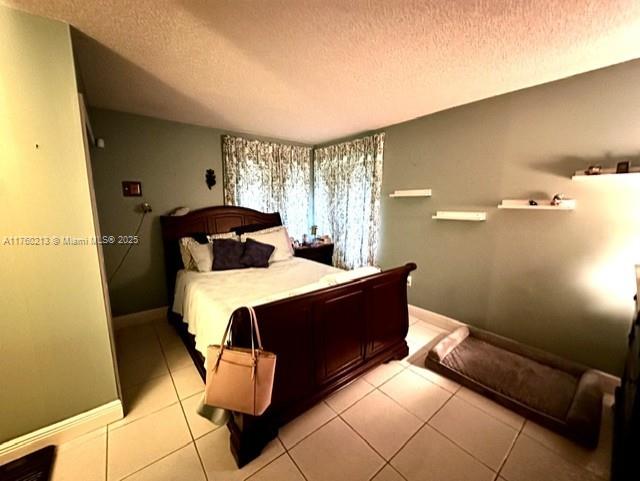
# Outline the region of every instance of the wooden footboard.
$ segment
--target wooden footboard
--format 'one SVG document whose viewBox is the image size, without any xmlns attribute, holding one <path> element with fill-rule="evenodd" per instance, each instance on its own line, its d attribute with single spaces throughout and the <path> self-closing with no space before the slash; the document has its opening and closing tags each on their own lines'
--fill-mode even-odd
<svg viewBox="0 0 640 481">
<path fill-rule="evenodd" d="M 407 277 L 417 266 L 412 263 L 339 286 L 320 290 L 256 307 L 264 348 L 278 354 L 271 407 L 261 416 L 255 417 L 236 413 L 229 424 L 231 448 L 238 465 L 242 466 L 258 456 L 265 445 L 276 436 L 279 427 L 371 368 L 388 361 L 405 357 L 409 351 L 405 339 L 408 330 Z M 268 227 L 282 225 L 279 213 L 264 213 L 238 206 L 214 206 L 196 210 L 182 216 L 162 216 L 161 224 L 164 247 L 167 288 L 171 297 L 174 291 L 176 272 L 183 267 L 179 247 L 180 238 L 198 233 L 212 234 L 229 232 L 240 226 L 258 225 Z M 170 318 L 180 333 L 201 375 L 205 379 L 204 361 L 180 317 L 170 313 Z M 249 346 L 248 321 L 241 317 L 234 324 L 233 343 Z"/>
<path fill-rule="evenodd" d="M 405 338 L 408 331 L 407 276 L 417 267 L 412 263 L 345 284 L 262 305 L 255 308 L 259 322 L 264 348 L 278 355 L 271 407 L 261 416 L 257 417 L 236 413 L 229 423 L 231 450 L 240 467 L 257 457 L 265 445 L 277 435 L 278 428 L 373 367 L 393 359 L 401 359 L 407 355 L 408 347 Z M 234 344 L 249 346 L 248 321 L 240 310 L 233 331 Z M 201 375 L 206 378 L 202 358 L 195 349 L 193 339 L 186 331 L 180 319 L 174 319 Z"/>
</svg>

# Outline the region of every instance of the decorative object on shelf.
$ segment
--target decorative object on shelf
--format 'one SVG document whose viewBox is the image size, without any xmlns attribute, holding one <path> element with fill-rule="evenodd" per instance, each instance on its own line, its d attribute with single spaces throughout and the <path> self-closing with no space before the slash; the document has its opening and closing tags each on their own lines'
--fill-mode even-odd
<svg viewBox="0 0 640 481">
<path fill-rule="evenodd" d="M 413 189 L 411 190 L 396 190 L 392 193 L 388 196 L 392 198 L 409 197 L 429 197 L 433 194 L 431 189 Z"/>
<path fill-rule="evenodd" d="M 315 239 L 317 235 L 317 231 L 318 227 L 317 225 L 312 225 L 310 229 L 311 234 L 314 239 Z"/>
<path fill-rule="evenodd" d="M 602 170 L 602 166 L 598 165 L 592 165 L 587 168 L 584 172 L 586 175 L 597 175 L 601 174 Z"/>
<path fill-rule="evenodd" d="M 474 212 L 458 211 L 437 211 L 435 215 L 432 216 L 432 219 L 439 220 L 471 221 L 485 221 L 487 217 L 486 212 L 480 212 L 472 211 Z"/>
<path fill-rule="evenodd" d="M 565 211 L 574 210 L 576 206 L 576 201 L 572 199 L 567 199 L 563 198 L 556 204 L 552 204 L 553 200 L 546 199 L 544 200 L 540 199 L 530 200 L 508 199 L 502 200 L 498 207 L 500 209 L 512 209 L 535 210 L 561 210 Z"/>
<path fill-rule="evenodd" d="M 625 174 L 630 172 L 630 168 L 631 164 L 630 161 L 624 161 L 617 163 L 616 169 L 616 173 L 619 174 Z"/>
<path fill-rule="evenodd" d="M 205 178 L 206 184 L 210 191 L 212 187 L 216 185 L 216 178 L 215 171 L 212 169 L 207 169 L 205 174 Z"/>
<path fill-rule="evenodd" d="M 611 179 L 615 178 L 620 179 L 628 179 L 635 178 L 640 176 L 640 166 L 631 166 L 631 163 L 628 168 L 628 172 L 618 172 L 616 167 L 602 168 L 598 175 L 591 175 L 582 170 L 576 171 L 572 177 L 572 180 L 580 180 L 589 179 L 593 180 L 598 179 Z"/>
<path fill-rule="evenodd" d="M 559 193 L 558 193 L 553 196 L 553 197 L 550 204 L 553 206 L 559 206 L 565 200 L 564 195 L 565 194 Z"/>
<path fill-rule="evenodd" d="M 331 244 L 332 242 L 331 237 L 328 235 L 322 235 L 315 240 L 318 242 L 324 244 Z"/>
</svg>

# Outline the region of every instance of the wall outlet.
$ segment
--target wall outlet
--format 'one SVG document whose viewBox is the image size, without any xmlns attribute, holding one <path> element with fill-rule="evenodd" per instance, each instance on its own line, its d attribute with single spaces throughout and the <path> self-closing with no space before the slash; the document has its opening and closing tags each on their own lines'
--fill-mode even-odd
<svg viewBox="0 0 640 481">
<path fill-rule="evenodd" d="M 407 278 L 407 286 L 410 287 L 412 286 L 412 277 L 410 274 Z"/>
</svg>

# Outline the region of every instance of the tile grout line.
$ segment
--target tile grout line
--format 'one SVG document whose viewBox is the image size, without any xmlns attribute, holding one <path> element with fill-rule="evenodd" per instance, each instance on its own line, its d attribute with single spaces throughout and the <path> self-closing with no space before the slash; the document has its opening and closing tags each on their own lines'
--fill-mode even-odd
<svg viewBox="0 0 640 481">
<path fill-rule="evenodd" d="M 344 419 L 339 415 L 338 414 L 338 418 L 352 431 L 368 446 L 374 451 L 374 453 L 378 455 L 384 462 L 383 466 L 389 462 L 380 452 L 376 449 L 353 427 Z M 421 429 L 419 427 L 418 431 Z M 395 455 L 397 453 L 394 453 L 394 457 Z"/>
<path fill-rule="evenodd" d="M 123 481 L 140 472 L 159 462 L 172 455 L 178 451 L 192 444 L 192 442 L 188 442 L 188 443 L 180 446 L 166 454 L 157 459 L 134 471 L 122 477 L 118 478 L 118 480 L 113 481 Z"/>
<path fill-rule="evenodd" d="M 208 480 L 208 475 L 206 471 L 202 457 L 196 443 L 196 439 L 187 418 L 183 404 L 177 389 L 173 374 L 168 362 L 164 346 L 161 340 L 155 325 L 152 325 L 153 329 L 160 347 L 161 353 L 165 362 L 177 398 L 183 417 L 191 438 L 191 445 L 192 443 L 198 459 L 199 463 L 205 478 L 205 480 Z M 185 399 L 195 396 L 199 393 L 197 393 Z"/>
<path fill-rule="evenodd" d="M 307 434 L 302 438 L 294 443 L 290 448 L 287 448 L 283 441 L 281 439 L 279 435 L 277 436 L 284 448 L 288 451 L 293 449 L 303 441 L 322 428 L 338 417 L 340 415 L 334 411 L 329 405 L 327 405 L 324 399 L 317 404 L 324 403 L 328 409 L 335 414 L 328 420 L 323 423 L 312 431 Z"/>
<path fill-rule="evenodd" d="M 520 428 L 518 431 L 505 455 L 496 472 L 496 476 L 494 477 L 494 481 L 498 481 L 501 473 L 506 463 L 514 448 L 517 441 L 520 437 L 523 432 L 526 421 L 524 418 Z"/>
<path fill-rule="evenodd" d="M 292 463 L 293 463 L 300 473 L 305 481 L 308 481 L 308 479 L 303 471 L 295 460 L 290 452 L 290 451 L 282 441 L 278 435 L 275 436 L 283 447 L 285 451 Z M 300 443 L 296 443 L 292 448 L 294 448 L 298 444 Z M 326 403 L 324 400 L 320 402 Z M 334 417 L 333 416 L 332 420 L 336 418 Z M 331 410 L 330 406 L 329 409 Z M 328 424 L 328 421 L 327 423 L 324 424 Z M 278 430 L 279 431 L 280 427 Z"/>
<path fill-rule="evenodd" d="M 378 474 L 380 474 L 383 469 L 388 465 L 388 461 L 385 460 L 385 463 L 369 478 L 369 481 L 373 480 Z"/>
<path fill-rule="evenodd" d="M 285 448 L 285 453 L 297 469 L 305 481 L 309 481 L 307 477 L 301 468 L 295 460 L 289 451 Z"/>
<path fill-rule="evenodd" d="M 390 458 L 389 463 L 392 467 L 391 462 L 408 444 L 419 432 L 423 430 L 425 426 L 427 426 L 429 421 L 439 412 L 440 412 L 453 396 L 452 394 L 434 413 L 430 416 L 428 420 L 423 422 L 419 429 L 414 433 L 405 441 L 397 452 Z"/>
<path fill-rule="evenodd" d="M 192 444 L 193 444 L 199 459 L 201 467 L 205 476 L 205 479 L 208 479 L 207 475 L 201 460 L 187 420 L 176 388 L 175 383 L 167 362 L 163 347 L 152 320 L 150 323 L 156 340 L 160 346 L 160 351 L 168 371 L 168 375 L 170 376 L 174 390 L 178 399 L 177 402 L 180 405 L 184 420 L 190 435 L 192 439 L 186 444 L 181 446 L 148 464 L 137 470 L 128 474 L 119 480 L 124 480 L 170 456 L 180 450 Z M 132 420 L 130 424 L 150 415 L 150 414 L 154 414 L 162 410 L 175 405 L 177 403 L 171 403 L 171 404 L 139 418 Z M 115 430 L 128 425 L 126 424 L 114 429 Z"/>
<path fill-rule="evenodd" d="M 111 423 L 107 426 L 108 431 L 114 432 L 132 424 L 135 422 L 139 421 L 157 413 L 169 407 L 171 407 L 180 402 L 180 400 L 176 400 L 176 401 L 156 409 L 132 420 L 126 423 L 113 427 L 109 431 L 108 427 L 118 422 L 118 421 Z"/>
<path fill-rule="evenodd" d="M 510 428 L 515 430 L 516 428 L 511 425 L 485 409 L 473 402 L 463 398 L 464 397 L 456 396 L 458 400 L 459 400 L 481 411 L 493 419 Z M 500 408 L 502 408 L 521 417 L 525 422 L 526 418 L 505 407 L 504 407 L 492 400 L 481 396 L 486 400 L 495 404 Z M 476 394 L 482 396 L 474 391 L 468 390 Z"/>
<path fill-rule="evenodd" d="M 389 462 L 388 465 L 392 470 L 400 476 L 403 480 L 408 481 L 406 477 L 396 468 Z"/>
<path fill-rule="evenodd" d="M 479 459 L 479 458 L 466 448 L 460 445 L 455 441 L 442 432 L 434 426 L 429 424 L 429 427 L 446 439 L 475 460 L 490 470 L 491 472 L 496 473 L 496 468 L 491 467 L 484 461 Z"/>
<path fill-rule="evenodd" d="M 404 410 L 415 417 L 417 417 L 420 421 L 425 423 L 429 421 L 444 405 L 448 403 L 451 398 L 455 396 L 454 394 L 429 380 L 424 378 L 421 378 L 442 390 L 450 396 L 445 401 L 432 415 L 425 422 L 415 414 L 407 409 L 406 407 L 401 404 L 395 399 L 381 389 L 377 388 L 383 395 L 390 399 Z M 387 383 L 385 382 L 383 385 Z"/>
<path fill-rule="evenodd" d="M 545 450 L 555 455 L 568 464 L 572 465 L 573 467 L 577 467 L 583 471 L 585 471 L 594 476 L 604 481 L 601 475 L 590 470 L 584 466 L 582 466 L 576 462 L 568 459 L 553 449 L 537 439 L 522 431 L 522 436 L 523 436 L 536 443 L 540 446 Z"/>
</svg>

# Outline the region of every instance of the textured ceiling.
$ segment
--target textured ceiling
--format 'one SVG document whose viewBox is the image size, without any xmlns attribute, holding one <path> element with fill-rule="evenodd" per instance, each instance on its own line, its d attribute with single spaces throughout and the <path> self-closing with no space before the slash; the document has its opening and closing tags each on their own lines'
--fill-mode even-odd
<svg viewBox="0 0 640 481">
<path fill-rule="evenodd" d="M 458 105 L 640 57 L 640 0 L 361 0 L 198 0 L 0 0 L 26 11 L 66 21 L 83 33 L 77 43 L 78 58 L 90 105 L 267 136 L 317 143 L 392 124 Z"/>
</svg>

